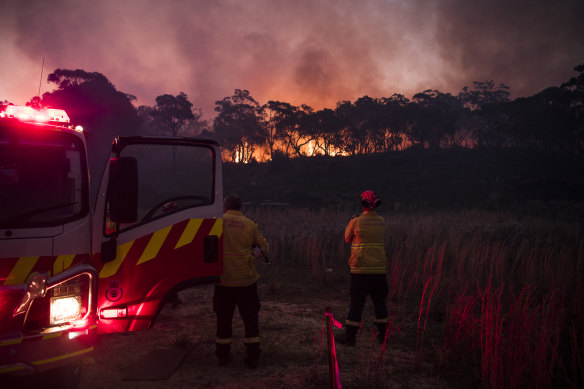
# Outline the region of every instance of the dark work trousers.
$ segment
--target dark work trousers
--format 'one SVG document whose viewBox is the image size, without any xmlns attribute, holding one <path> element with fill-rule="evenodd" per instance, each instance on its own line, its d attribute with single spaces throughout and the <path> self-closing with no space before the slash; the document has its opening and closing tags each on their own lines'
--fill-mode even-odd
<svg viewBox="0 0 584 389">
<path fill-rule="evenodd" d="M 388 315 L 386 300 L 388 293 L 388 286 L 385 274 L 351 274 L 350 289 L 351 296 L 349 314 L 346 320 L 357 323 L 361 323 L 362 312 L 368 295 L 370 295 L 373 302 L 376 319 L 387 319 Z"/>
<path fill-rule="evenodd" d="M 217 317 L 217 330 L 216 355 L 219 357 L 229 355 L 232 336 L 232 323 L 236 305 L 243 320 L 245 331 L 245 342 L 248 357 L 258 358 L 260 351 L 258 313 L 260 309 L 260 302 L 257 290 L 257 282 L 251 285 L 240 287 L 229 287 L 216 285 L 213 300 L 213 309 Z"/>
</svg>

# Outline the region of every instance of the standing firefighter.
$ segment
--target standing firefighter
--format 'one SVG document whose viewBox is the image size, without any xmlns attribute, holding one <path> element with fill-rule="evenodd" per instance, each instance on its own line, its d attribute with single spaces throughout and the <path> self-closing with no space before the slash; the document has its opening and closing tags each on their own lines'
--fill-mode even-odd
<svg viewBox="0 0 584 389">
<path fill-rule="evenodd" d="M 216 354 L 221 366 L 228 364 L 231 359 L 230 351 L 232 340 L 232 323 L 235 307 L 237 306 L 245 327 L 245 344 L 247 353 L 244 361 L 247 367 L 252 368 L 257 367 L 261 350 L 260 345 L 258 315 L 260 308 L 260 302 L 257 290 L 257 281 L 259 277 L 255 265 L 254 246 L 258 246 L 267 256 L 269 246 L 265 239 L 259 231 L 258 226 L 254 221 L 244 216 L 241 211 L 241 199 L 236 195 L 228 195 L 224 200 L 223 231 L 224 253 L 224 272 L 219 283 L 215 287 L 213 303 L 213 308 L 217 318 Z"/>
<path fill-rule="evenodd" d="M 386 276 L 386 269 L 387 257 L 385 249 L 385 220 L 374 211 L 382 202 L 373 191 L 368 190 L 361 194 L 361 203 L 364 213 L 351 219 L 345 230 L 345 241 L 351 244 L 351 253 L 349 261 L 351 277 L 350 285 L 351 301 L 344 334 L 336 337 L 337 342 L 354 347 L 356 335 L 361 325 L 362 312 L 368 295 L 370 295 L 374 304 L 375 314 L 375 321 L 378 331 L 377 336 L 379 343 L 383 343 L 388 319 L 386 300 L 388 293 L 388 288 Z"/>
</svg>

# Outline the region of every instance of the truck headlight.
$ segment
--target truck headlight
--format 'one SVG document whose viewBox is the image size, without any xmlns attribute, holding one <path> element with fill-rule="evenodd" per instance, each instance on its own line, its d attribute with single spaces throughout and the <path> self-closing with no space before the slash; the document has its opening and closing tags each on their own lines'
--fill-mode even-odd
<svg viewBox="0 0 584 389">
<path fill-rule="evenodd" d="M 29 285 L 24 293 L 23 302 L 13 315 L 24 315 L 23 333 L 27 334 L 50 333 L 68 327 L 81 329 L 95 318 L 95 292 L 97 285 L 97 275 L 93 267 L 83 264 L 79 264 L 51 277 L 45 275 L 36 277 Z"/>
<path fill-rule="evenodd" d="M 88 309 L 84 309 L 84 303 L 82 295 L 86 293 L 84 285 L 88 282 L 83 282 L 86 277 L 80 276 L 56 285 L 51 289 L 50 312 L 50 325 L 56 325 L 77 320 L 81 318 Z"/>
<path fill-rule="evenodd" d="M 76 320 L 80 318 L 82 314 L 82 301 L 80 296 L 69 296 L 67 297 L 63 297 L 51 298 L 50 311 L 50 324 L 54 325 Z"/>
</svg>

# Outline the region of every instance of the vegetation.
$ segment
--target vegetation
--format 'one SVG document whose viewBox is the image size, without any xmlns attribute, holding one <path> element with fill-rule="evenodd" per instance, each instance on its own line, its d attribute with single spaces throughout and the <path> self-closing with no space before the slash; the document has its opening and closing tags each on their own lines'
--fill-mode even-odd
<svg viewBox="0 0 584 389">
<path fill-rule="evenodd" d="M 261 106 L 247 90 L 235 89 L 233 96 L 216 101 L 216 116 L 211 123 L 202 119 L 202 112 L 191 104 L 183 91 L 175 96 L 168 94 L 158 96 L 154 107 L 132 105 L 135 96 L 118 91 L 101 73 L 59 69 L 48 76 L 48 81 L 57 85 L 57 90 L 32 99 L 28 104 L 35 106 L 58 106 L 66 109 L 73 121 L 86 127 L 90 133 L 104 138 L 127 134 L 164 134 L 188 136 L 201 135 L 217 139 L 223 146 L 225 160 L 242 163 L 271 160 L 278 155 L 283 157 L 353 155 L 402 150 L 411 147 L 433 149 L 457 147 L 506 148 L 517 148 L 575 155 L 582 158 L 584 151 L 584 63 L 575 67 L 576 75 L 559 86 L 552 86 L 532 96 L 509 100 L 509 86 L 491 81 L 475 81 L 471 87 L 465 86 L 458 95 L 432 90 L 424 90 L 409 99 L 402 95 L 376 98 L 364 96 L 353 102 L 339 101 L 335 109 L 314 110 L 306 105 L 295 106 L 286 102 L 270 101 Z M 90 140 L 90 146 L 98 141 Z"/>
<path fill-rule="evenodd" d="M 282 158 L 278 157 L 267 163 L 252 163 L 248 164 L 226 163 L 223 168 L 225 193 L 239 193 L 246 202 L 254 204 L 278 203 L 311 208 L 330 207 L 343 207 L 354 202 L 358 195 L 366 189 L 374 189 L 382 198 L 386 210 L 449 208 L 470 208 L 477 207 L 496 209 L 518 206 L 539 209 L 551 202 L 571 202 L 584 200 L 584 162 L 573 156 L 517 149 L 471 149 L 458 148 L 446 150 L 408 149 L 403 151 L 341 157 Z"/>
<path fill-rule="evenodd" d="M 363 189 L 373 189 L 381 193 L 388 227 L 388 241 L 391 318 L 386 347 L 374 350 L 367 368 L 354 373 L 352 387 L 387 387 L 396 346 L 435 366 L 434 374 L 465 387 L 581 387 L 584 380 L 584 283 L 584 236 L 582 220 L 584 135 L 584 64 L 575 68 L 577 75 L 560 86 L 552 86 L 532 96 L 509 100 L 509 87 L 489 81 L 476 82 L 456 96 L 434 90 L 422 91 L 409 99 L 400 95 L 378 98 L 363 96 L 354 102 L 340 101 L 334 109 L 319 110 L 272 100 L 261 106 L 247 90 L 235 89 L 234 95 L 216 102 L 217 116 L 210 125 L 184 94 L 158 96 L 155 107 L 133 107 L 131 95 L 117 91 L 103 74 L 58 69 L 47 78 L 58 88 L 30 101 L 29 105 L 65 107 L 73 121 L 86 127 L 92 173 L 101 173 L 112 137 L 119 135 L 200 135 L 217 139 L 223 145 L 225 164 L 225 192 L 238 192 L 244 200 L 254 203 L 288 203 L 284 208 L 252 208 L 247 214 L 257 220 L 272 246 L 272 271 L 290 279 L 295 273 L 310 274 L 313 281 L 328 285 L 347 285 L 347 249 L 340 237 L 352 212 L 345 209 Z M 289 205 L 304 205 L 304 210 Z"/>
<path fill-rule="evenodd" d="M 413 351 L 421 361 L 435 365 L 435 374 L 460 386 L 507 387 L 581 387 L 584 377 L 583 312 L 582 307 L 584 264 L 584 226 L 580 219 L 513 212 L 482 211 L 476 209 L 464 211 L 404 212 L 386 214 L 390 293 L 390 322 L 386 348 L 372 350 L 373 356 L 361 356 L 370 360 L 368 381 L 377 376 L 377 387 L 389 387 L 383 375 L 396 361 L 391 358 L 391 348 Z M 247 211 L 260 225 L 271 245 L 273 268 L 288 278 L 299 272 L 311 275 L 313 280 L 333 285 L 348 284 L 348 249 L 342 238 L 345 225 L 350 217 L 351 211 L 256 208 Z M 370 335 L 364 330 L 360 342 L 367 345 Z M 357 376 L 344 378 L 354 382 Z"/>
</svg>

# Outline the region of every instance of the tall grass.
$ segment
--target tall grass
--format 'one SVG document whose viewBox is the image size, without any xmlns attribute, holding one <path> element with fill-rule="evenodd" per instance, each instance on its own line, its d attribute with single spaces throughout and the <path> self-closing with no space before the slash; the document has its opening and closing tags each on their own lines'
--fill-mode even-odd
<svg viewBox="0 0 584 389">
<path fill-rule="evenodd" d="M 583 381 L 584 285 L 584 227 L 578 219 L 480 210 L 385 214 L 387 227 L 386 245 L 389 259 L 388 276 L 391 301 L 410 310 L 417 319 L 416 352 L 432 351 L 436 356 L 436 364 L 446 367 L 446 361 L 464 356 L 476 373 L 484 387 L 542 387 L 557 386 L 580 387 Z M 247 214 L 260 223 L 260 228 L 270 243 L 273 268 L 307 272 L 318 281 L 333 268 L 338 281 L 347 281 L 349 247 L 343 241 L 344 228 L 351 216 L 350 210 L 262 209 L 248 209 Z M 431 321 L 442 326 L 442 338 L 437 346 L 434 338 L 431 346 L 424 341 L 427 324 Z"/>
</svg>

